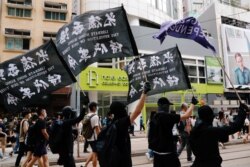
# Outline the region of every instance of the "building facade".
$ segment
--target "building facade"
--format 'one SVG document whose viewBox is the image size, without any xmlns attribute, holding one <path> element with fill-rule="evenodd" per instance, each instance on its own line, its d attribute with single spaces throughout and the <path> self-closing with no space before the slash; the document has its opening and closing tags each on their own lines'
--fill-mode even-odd
<svg viewBox="0 0 250 167">
<path fill-rule="evenodd" d="M 221 77 L 219 84 L 210 84 L 207 82 L 206 65 L 205 56 L 213 56 L 212 52 L 204 48 L 198 44 L 192 41 L 183 39 L 179 39 L 168 36 L 161 46 L 159 41 L 151 37 L 159 31 L 160 24 L 168 20 L 179 19 L 183 17 L 183 8 L 182 1 L 166 0 L 149 0 L 145 1 L 139 0 L 119 0 L 99 1 L 75 0 L 73 3 L 73 12 L 77 14 L 83 13 L 92 10 L 102 10 L 123 5 L 127 13 L 128 19 L 140 54 L 151 54 L 178 45 L 183 58 L 184 63 L 188 71 L 190 80 L 192 84 L 193 90 L 170 92 L 149 96 L 143 112 L 144 118 L 153 110 L 157 110 L 156 103 L 159 97 L 166 96 L 175 104 L 172 109 L 178 111 L 181 103 L 185 101 L 190 103 L 193 94 L 200 99 L 204 99 L 207 103 L 211 102 L 207 99 L 213 99 L 220 98 L 223 93 L 223 85 Z M 91 100 L 97 101 L 101 105 L 98 112 L 102 115 L 105 116 L 109 109 L 110 102 L 117 100 L 125 102 L 127 101 L 128 86 L 125 84 L 127 79 L 119 80 L 119 77 L 124 75 L 124 71 L 120 70 L 133 58 L 124 58 L 114 59 L 105 60 L 101 62 L 95 63 L 92 67 L 85 70 L 80 74 L 79 81 L 83 90 L 88 92 Z M 214 45 L 217 46 L 217 41 L 209 37 L 209 41 Z M 129 111 L 131 112 L 136 102 L 128 106 Z"/>
<path fill-rule="evenodd" d="M 67 0 L 52 0 L 54 1 L 46 0 L 2 0 L 0 3 L 0 61 L 1 63 L 14 57 L 25 53 L 41 45 L 52 38 L 54 41 L 56 37 L 56 34 L 60 27 L 67 23 L 71 20 L 72 12 L 72 2 Z M 48 107 L 52 110 L 57 110 L 66 104 L 69 104 L 69 99 L 65 98 L 70 92 L 70 88 L 66 87 L 65 89 L 59 90 L 55 92 L 51 95 L 45 95 L 38 103 L 33 105 L 43 105 Z"/>
<path fill-rule="evenodd" d="M 217 41 L 216 46 L 218 48 L 217 52 L 217 56 L 219 56 L 223 62 L 225 66 L 224 80 L 223 95 L 224 103 L 223 101 L 218 103 L 219 105 L 225 103 L 230 106 L 231 102 L 235 105 L 235 100 L 239 100 L 237 96 L 232 88 L 234 86 L 239 94 L 242 100 L 246 101 L 249 105 L 250 101 L 249 90 L 249 81 L 246 81 L 246 83 L 236 83 L 236 74 L 235 70 L 237 69 L 239 64 L 236 61 L 235 57 L 236 53 L 240 53 L 242 55 L 246 68 L 249 68 L 250 59 L 249 54 L 250 54 L 249 45 L 249 31 L 250 20 L 249 5 L 250 1 L 244 1 L 240 0 L 236 1 L 231 1 L 222 0 L 218 1 L 214 1 L 203 13 L 199 15 L 198 19 L 202 27 L 208 30 L 212 37 Z"/>
</svg>

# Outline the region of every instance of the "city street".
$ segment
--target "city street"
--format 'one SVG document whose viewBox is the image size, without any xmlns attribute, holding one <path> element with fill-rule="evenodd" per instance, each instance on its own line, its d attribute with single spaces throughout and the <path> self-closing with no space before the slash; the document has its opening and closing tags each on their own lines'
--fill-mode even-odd
<svg viewBox="0 0 250 167">
<path fill-rule="evenodd" d="M 178 154 L 182 167 L 190 167 L 195 159 L 194 154 L 191 158 L 191 149 L 195 150 L 198 160 L 205 162 L 201 166 L 217 167 L 219 162 L 208 163 L 215 157 L 219 157 L 217 145 L 222 140 L 229 138 L 227 143 L 220 143 L 220 153 L 223 160 L 221 167 L 250 167 L 250 120 L 250 0 L 91 0 L 41 0 L 2 0 L 0 4 L 0 149 L 0 167 L 29 166 L 38 167 L 38 160 L 41 166 L 60 167 L 56 163 L 71 167 L 75 162 L 77 167 L 84 167 L 90 158 L 95 164 L 98 158 L 102 165 L 102 158 L 113 166 L 153 167 L 153 161 L 148 153 L 148 146 L 160 155 L 168 155 L 167 159 L 178 158 L 171 155 Z M 172 166 L 168 159 L 161 167 Z M 92 148 L 99 156 L 91 154 Z M 157 154 L 154 161 L 158 162 Z M 87 167 L 93 167 L 92 162 Z M 111 156 L 113 160 L 107 161 Z"/>
<path fill-rule="evenodd" d="M 231 139 L 229 143 L 225 143 L 226 149 L 221 149 L 220 147 L 220 150 L 223 160 L 222 166 L 225 167 L 237 167 L 235 166 L 244 167 L 249 167 L 250 161 L 250 143 L 244 144 L 240 144 L 242 143 L 242 139 Z M 132 157 L 134 167 L 152 167 L 152 162 L 148 161 L 148 160 L 145 155 L 145 154 L 147 147 L 147 138 L 145 138 L 145 133 L 135 132 L 136 137 L 131 137 Z M 88 154 L 84 153 L 83 152 L 83 143 L 80 143 L 80 157 L 77 157 L 77 146 L 75 143 L 75 152 L 76 166 L 79 167 L 84 165 Z M 12 167 L 14 164 L 16 157 L 16 155 L 12 156 L 14 157 L 10 157 L 4 160 L 0 161 L 0 167 Z M 50 163 L 50 166 L 55 167 L 60 167 L 57 165 L 55 165 L 57 160 L 58 156 L 57 154 L 52 154 L 49 150 L 48 155 Z M 188 167 L 192 164 L 186 161 L 186 151 L 184 150 L 180 157 L 180 160 L 183 167 Z M 11 149 L 7 147 L 7 153 L 11 151 Z M 89 167 L 91 167 L 91 164 L 89 164 Z"/>
<path fill-rule="evenodd" d="M 226 147 L 226 149 L 220 151 L 223 159 L 222 167 L 237 167 L 235 166 L 242 167 L 249 167 L 250 161 L 250 145 L 248 144 L 240 144 L 236 145 L 231 145 Z M 152 167 L 152 164 L 148 162 L 145 156 L 138 156 L 140 157 L 135 157 L 133 158 L 133 162 L 135 167 Z M 188 167 L 192 164 L 190 162 L 189 164 L 184 156 L 185 152 L 185 150 L 184 152 L 181 156 L 180 160 L 181 160 L 182 167 Z"/>
<path fill-rule="evenodd" d="M 250 161 L 250 145 L 249 143 L 247 144 L 242 144 L 228 145 L 227 144 L 226 149 L 222 149 L 220 150 L 223 160 L 222 167 L 237 167 L 235 166 L 244 167 L 249 167 Z M 152 167 L 152 163 L 146 158 L 145 154 L 142 154 L 141 152 L 141 154 L 132 158 L 133 160 L 133 166 L 136 167 Z M 188 167 L 192 164 L 186 161 L 186 154 L 185 150 L 184 150 L 180 158 L 180 159 L 182 166 L 183 167 Z M 77 163 L 77 167 L 79 167 L 82 165 L 84 165 L 84 163 Z M 142 142 L 144 141 L 141 139 L 136 139 L 139 143 L 139 141 Z M 53 167 L 59 167 L 58 165 L 54 165 Z M 89 165 L 90 167 L 92 166 L 90 165 Z"/>
</svg>

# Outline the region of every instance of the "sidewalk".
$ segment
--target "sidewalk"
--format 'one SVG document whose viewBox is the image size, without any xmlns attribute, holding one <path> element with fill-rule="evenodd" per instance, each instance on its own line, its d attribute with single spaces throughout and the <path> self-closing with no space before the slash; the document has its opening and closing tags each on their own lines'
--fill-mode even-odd
<svg viewBox="0 0 250 167">
<path fill-rule="evenodd" d="M 145 133 L 135 132 L 135 136 L 131 136 L 131 140 L 132 154 L 133 158 L 135 156 L 144 156 L 147 150 L 147 145 L 148 147 L 146 135 Z M 82 162 L 86 161 L 87 157 L 88 157 L 89 153 L 83 153 L 83 143 L 80 143 L 79 150 L 79 155 L 81 156 L 77 157 L 77 143 L 75 143 L 74 147 L 75 147 L 74 151 L 75 159 L 76 162 Z M 6 157 L 2 160 L 0 160 L 0 167 L 14 167 L 14 165 L 17 155 L 12 156 L 14 157 Z M 50 165 L 56 165 L 57 160 L 58 158 L 58 154 L 53 154 L 49 151 L 48 150 L 48 154 Z M 229 142 L 224 144 L 226 145 L 224 146 L 230 145 L 241 144 L 243 143 L 243 139 L 233 139 Z M 7 148 L 6 151 L 6 156 L 11 150 L 11 148 Z M 22 161 L 26 158 L 24 157 L 23 156 Z"/>
</svg>

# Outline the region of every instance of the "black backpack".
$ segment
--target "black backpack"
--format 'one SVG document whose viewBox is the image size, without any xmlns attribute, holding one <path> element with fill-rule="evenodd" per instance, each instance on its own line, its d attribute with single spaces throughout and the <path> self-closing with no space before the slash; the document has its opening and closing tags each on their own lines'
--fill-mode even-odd
<svg viewBox="0 0 250 167">
<path fill-rule="evenodd" d="M 150 120 L 149 124 L 149 128 L 148 141 L 149 147 L 151 150 L 158 151 L 160 150 L 159 146 L 160 138 L 160 125 L 157 117 L 158 113 L 156 114 L 155 114 L 153 118 Z"/>
<path fill-rule="evenodd" d="M 116 145 L 117 133 L 117 128 L 115 124 L 116 122 L 108 126 L 103 129 L 102 130 L 99 134 L 97 138 L 96 145 L 98 159 L 100 167 L 112 167 L 119 166 L 116 164 L 119 164 L 120 154 Z"/>
<path fill-rule="evenodd" d="M 25 140 L 25 145 L 30 147 L 34 147 L 36 143 L 36 132 L 35 125 L 31 125 L 31 127 L 30 125 L 26 135 Z"/>
<path fill-rule="evenodd" d="M 63 137 L 63 130 L 62 123 L 64 122 L 60 121 L 55 121 L 50 128 L 49 133 L 49 146 L 52 152 L 52 153 L 56 154 L 54 153 L 59 153 L 61 149 L 62 145 Z"/>
</svg>

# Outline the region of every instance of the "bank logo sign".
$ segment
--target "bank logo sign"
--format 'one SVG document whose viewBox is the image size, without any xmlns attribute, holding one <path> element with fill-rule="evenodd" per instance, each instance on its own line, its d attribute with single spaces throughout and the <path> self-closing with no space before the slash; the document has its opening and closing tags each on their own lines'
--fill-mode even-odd
<svg viewBox="0 0 250 167">
<path fill-rule="evenodd" d="M 99 68 L 93 67 L 89 67 L 80 73 L 80 83 L 81 87 L 85 90 L 105 91 L 112 91 L 127 92 L 128 90 L 128 78 L 126 72 L 122 70 L 118 69 Z"/>
</svg>

